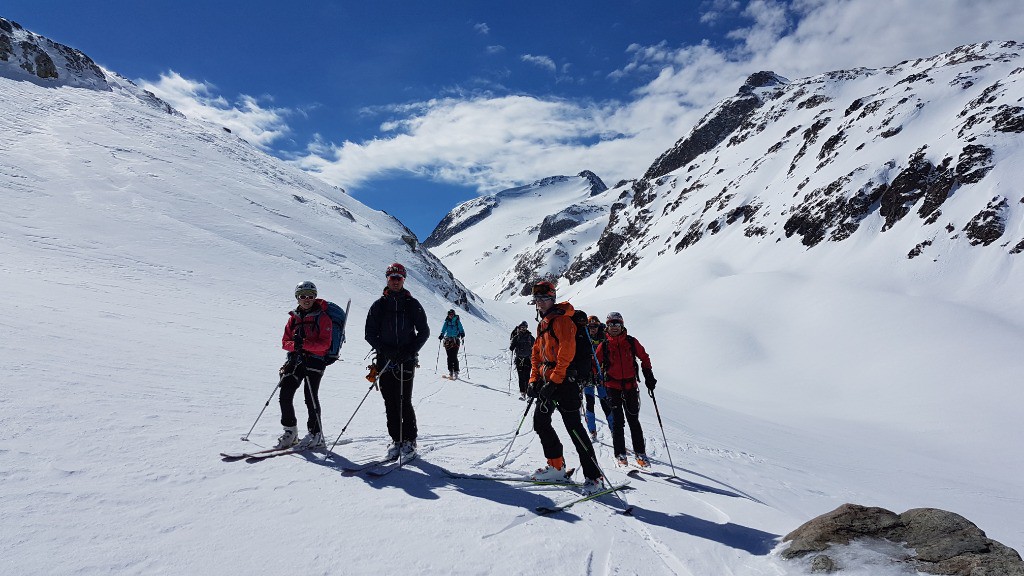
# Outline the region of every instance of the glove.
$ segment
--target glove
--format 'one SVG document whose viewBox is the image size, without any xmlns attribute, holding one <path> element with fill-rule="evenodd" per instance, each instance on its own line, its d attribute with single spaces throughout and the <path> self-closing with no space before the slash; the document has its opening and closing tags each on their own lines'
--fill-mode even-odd
<svg viewBox="0 0 1024 576">
<path fill-rule="evenodd" d="M 543 384 L 540 389 L 538 393 L 540 398 L 546 401 L 550 400 L 554 395 L 556 391 L 556 385 L 552 382 L 548 381 Z"/>
<path fill-rule="evenodd" d="M 296 360 L 294 353 L 289 353 L 286 361 L 279 370 L 279 375 L 283 376 L 294 371 Z"/>
<path fill-rule="evenodd" d="M 643 368 L 642 371 L 644 378 L 644 382 L 649 391 L 654 391 L 657 381 L 657 380 L 654 376 L 651 368 Z"/>
<path fill-rule="evenodd" d="M 538 396 L 538 386 L 536 382 L 529 382 L 527 389 L 527 396 L 536 399 Z"/>
<path fill-rule="evenodd" d="M 303 346 L 304 339 L 301 334 L 296 333 L 293 337 L 294 348 L 297 350 L 301 350 Z"/>
</svg>

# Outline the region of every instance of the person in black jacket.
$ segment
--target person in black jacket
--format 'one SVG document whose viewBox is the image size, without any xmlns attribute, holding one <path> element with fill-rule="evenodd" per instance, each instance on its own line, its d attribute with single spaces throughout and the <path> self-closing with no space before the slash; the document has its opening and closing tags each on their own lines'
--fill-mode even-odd
<svg viewBox="0 0 1024 576">
<path fill-rule="evenodd" d="M 413 379 L 418 353 L 429 337 L 429 329 L 425 312 L 421 305 L 404 287 L 406 268 L 398 263 L 394 263 L 386 269 L 387 285 L 382 296 L 372 304 L 368 312 L 365 328 L 365 339 L 376 351 L 376 365 L 380 375 L 378 380 L 379 388 L 384 399 L 388 431 L 392 440 L 386 459 L 411 458 L 415 456 L 418 431 L 416 418 L 412 402 Z"/>
<path fill-rule="evenodd" d="M 529 379 L 532 367 L 531 361 L 532 349 L 535 339 L 529 329 L 527 322 L 523 321 L 511 334 L 509 350 L 514 353 L 514 361 L 518 376 L 519 388 L 521 393 L 519 399 L 525 401 L 527 397 L 527 390 L 529 383 Z"/>
</svg>

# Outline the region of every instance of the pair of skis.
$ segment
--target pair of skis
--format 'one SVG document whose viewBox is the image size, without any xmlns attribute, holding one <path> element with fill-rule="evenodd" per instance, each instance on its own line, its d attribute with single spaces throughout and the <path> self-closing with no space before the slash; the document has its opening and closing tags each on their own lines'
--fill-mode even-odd
<svg viewBox="0 0 1024 576">
<path fill-rule="evenodd" d="M 343 472 L 350 474 L 364 473 L 370 476 L 381 477 L 401 468 L 418 458 L 418 452 L 412 455 L 399 458 L 375 460 L 361 464 L 342 468 Z"/>
<path fill-rule="evenodd" d="M 345 467 L 342 467 L 343 472 L 350 474 L 365 473 L 370 476 L 380 477 L 402 468 L 406 464 L 415 460 L 422 454 L 431 451 L 437 447 L 433 444 L 431 445 L 418 447 L 415 453 L 410 456 L 390 459 L 385 458 L 373 460 L 366 462 Z"/>
<path fill-rule="evenodd" d="M 294 446 L 285 448 L 271 448 L 262 450 L 238 453 L 229 453 L 225 452 L 219 453 L 224 461 L 235 461 L 245 459 L 250 462 L 254 462 L 276 457 L 303 453 L 312 450 L 322 450 L 326 448 L 325 446 L 319 446 L 314 448 L 299 446 Z M 352 439 L 344 439 L 338 442 L 338 446 L 352 442 Z"/>
<path fill-rule="evenodd" d="M 566 473 L 566 480 L 538 480 L 528 477 L 476 475 L 462 474 L 445 471 L 449 477 L 457 479 L 488 480 L 492 481 L 526 483 L 533 485 L 555 485 L 570 488 L 581 488 L 584 484 L 575 482 L 569 479 L 573 470 Z M 621 491 L 632 489 L 628 480 L 619 484 L 610 485 L 600 490 L 561 503 L 553 506 L 539 506 L 534 509 L 540 515 L 552 514 L 566 510 L 580 503 L 595 499 L 599 497 Z M 632 510 L 630 505 L 621 513 L 629 515 Z"/>
</svg>

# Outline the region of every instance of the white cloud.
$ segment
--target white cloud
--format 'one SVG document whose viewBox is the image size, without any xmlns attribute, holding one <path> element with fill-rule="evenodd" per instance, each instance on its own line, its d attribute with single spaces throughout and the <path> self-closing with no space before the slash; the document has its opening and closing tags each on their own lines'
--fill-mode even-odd
<svg viewBox="0 0 1024 576">
<path fill-rule="evenodd" d="M 497 54 L 502 53 L 506 50 L 504 46 L 497 45 L 486 46 L 486 50 L 488 54 Z"/>
<path fill-rule="evenodd" d="M 489 34 L 490 30 L 489 26 L 485 23 L 475 23 L 474 28 L 479 34 L 484 35 Z"/>
<path fill-rule="evenodd" d="M 732 45 L 722 47 L 706 42 L 677 46 L 663 42 L 653 45 L 633 44 L 626 52 L 631 61 L 607 76 L 614 81 L 638 83 L 629 101 L 596 103 L 559 100 L 526 95 L 440 99 L 389 109 L 393 119 L 383 124 L 381 136 L 367 142 L 315 143 L 299 164 L 321 173 L 326 180 L 357 193 L 359 184 L 388 172 L 406 171 L 441 181 L 471 185 L 485 192 L 529 182 L 540 177 L 592 169 L 608 182 L 641 176 L 652 161 L 686 133 L 713 104 L 735 93 L 748 74 L 770 69 L 788 78 L 799 78 L 837 69 L 886 66 L 951 50 L 959 45 L 990 40 L 1020 39 L 1024 16 L 1017 0 L 891 0 L 881 5 L 875 0 L 755 0 L 742 4 L 727 0 L 716 0 L 705 5 L 715 23 L 740 19 L 746 24 L 727 33 Z M 553 58 L 526 54 L 522 60 L 557 73 Z"/>
<path fill-rule="evenodd" d="M 172 70 L 155 82 L 143 80 L 136 81 L 142 88 L 151 91 L 190 118 L 199 119 L 229 128 L 234 133 L 249 142 L 267 150 L 273 142 L 287 135 L 290 131 L 285 119 L 292 111 L 279 108 L 264 108 L 255 97 L 244 95 L 239 96 L 237 102 L 231 103 L 223 97 L 215 94 L 216 87 L 212 84 L 187 79 Z"/>
<path fill-rule="evenodd" d="M 521 61 L 529 63 L 548 70 L 554 73 L 557 68 L 555 62 L 550 57 L 544 56 L 536 56 L 528 54 L 521 56 Z"/>
</svg>

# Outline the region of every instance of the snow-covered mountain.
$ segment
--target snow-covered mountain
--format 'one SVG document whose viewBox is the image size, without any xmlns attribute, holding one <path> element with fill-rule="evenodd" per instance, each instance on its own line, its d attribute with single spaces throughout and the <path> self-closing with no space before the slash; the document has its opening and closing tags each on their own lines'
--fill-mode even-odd
<svg viewBox="0 0 1024 576">
<path fill-rule="evenodd" d="M 558 278 L 585 248 L 597 241 L 606 223 L 612 203 L 626 189 L 625 182 L 610 190 L 593 172 L 585 171 L 574 177 L 554 176 L 530 184 L 464 202 L 450 212 L 423 243 L 442 259 L 458 276 L 481 280 L 473 290 L 484 296 L 499 299 L 520 294 L 532 279 L 542 276 Z"/>
<path fill-rule="evenodd" d="M 0 399 L 0 574 L 604 574 L 773 576 L 807 574 L 811 561 L 784 561 L 777 552 L 781 535 L 847 501 L 900 511 L 929 505 L 961 513 L 999 541 L 1018 549 L 1024 545 L 1021 438 L 1023 310 L 1013 295 L 1020 277 L 1003 251 L 986 263 L 963 259 L 944 263 L 976 283 L 928 277 L 929 259 L 888 258 L 885 243 L 866 247 L 877 266 L 846 267 L 857 240 L 821 243 L 812 249 L 785 240 L 772 253 L 753 250 L 743 234 L 708 237 L 680 253 L 645 259 L 596 286 L 589 278 L 564 290 L 576 303 L 598 313 L 617 308 L 652 355 L 658 379 L 657 410 L 644 394 L 640 416 L 656 475 L 633 478 L 631 491 L 542 517 L 533 510 L 576 497 L 571 489 L 453 478 L 447 472 L 525 474 L 543 463 L 543 451 L 511 383 L 507 327 L 533 315 L 528 306 L 474 299 L 393 219 L 255 149 L 220 127 L 194 122 L 100 66 L 100 76 L 63 63 L 50 42 L 0 19 L 0 44 L 12 46 L 0 64 L 0 321 L 0 363 L 7 378 Z M 359 335 L 366 309 L 382 288 L 382 268 L 395 259 L 409 265 L 409 288 L 424 304 L 434 331 L 452 302 L 467 301 L 464 381 L 443 380 L 428 362 L 441 348 L 435 339 L 421 353 L 414 391 L 422 458 L 383 478 L 344 474 L 343 467 L 381 456 L 387 443 L 381 398 L 364 378 L 368 346 Z M 275 394 L 281 335 L 295 282 L 312 278 L 330 300 L 353 299 L 348 341 L 320 387 L 326 434 L 347 439 L 328 461 L 319 454 L 275 458 L 258 463 L 222 462 L 217 453 L 267 446 L 280 432 Z M 887 576 L 911 572 L 871 546 L 857 543 L 834 555 L 848 573 Z M 564 195 L 564 208 L 630 192 L 628 186 L 597 193 L 581 177 L 535 188 Z M 597 452 L 609 482 L 627 479 L 612 464 L 609 430 L 599 422 Z M 27 70 L 25 41 L 51 58 L 58 77 L 40 77 L 37 52 Z M 550 227 L 562 241 L 594 222 L 568 216 Z M 516 215 L 514 200 L 506 197 L 494 213 Z"/>
<path fill-rule="evenodd" d="M 517 294 L 531 272 L 554 274 L 572 283 L 598 286 L 640 262 L 679 254 L 699 244 L 713 244 L 720 253 L 724 239 L 737 236 L 759 255 L 776 250 L 776 245 L 797 242 L 807 247 L 846 241 L 862 246 L 886 244 L 885 255 L 928 260 L 939 275 L 951 259 L 981 260 L 1024 253 L 1024 196 L 1018 186 L 1024 152 L 1019 144 L 1024 127 L 1024 45 L 1012 41 L 963 46 L 944 54 L 884 68 L 836 71 L 791 82 L 771 71 L 751 75 L 736 95 L 721 102 L 628 188 L 589 199 L 588 206 L 603 225 L 596 243 L 593 219 L 584 231 L 571 230 L 557 239 L 557 248 L 538 240 L 531 246 L 510 244 L 505 238 L 532 232 L 577 201 L 504 207 L 504 213 L 517 215 L 506 222 L 496 213 L 467 230 L 451 232 L 447 223 L 489 199 L 475 200 L 457 207 L 437 229 L 446 233 L 431 244 L 468 284 L 487 297 L 507 298 Z M 494 258 L 498 250 L 514 252 L 515 258 Z M 870 250 L 849 249 L 864 256 Z"/>
<path fill-rule="evenodd" d="M 83 53 L 27 31 L 15 23 L 0 19 L 0 76 L 10 79 L 2 88 L 7 107 L 0 124 L 8 134 L 0 160 L 2 185 L 7 191 L 7 210 L 16 210 L 40 239 L 36 248 L 46 254 L 48 245 L 87 246 L 97 253 L 130 230 L 139 243 L 120 247 L 108 265 L 139 260 L 141 246 L 147 243 L 164 246 L 169 255 L 158 266 L 186 280 L 205 268 L 203 250 L 218 244 L 239 253 L 238 264 L 205 272 L 235 278 L 242 290 L 251 274 L 279 274 L 283 294 L 304 274 L 315 281 L 358 286 L 360 292 L 380 291 L 384 268 L 392 261 L 404 262 L 419 285 L 447 301 L 442 306 L 458 305 L 480 316 L 475 297 L 430 253 L 419 248 L 416 236 L 392 216 L 368 208 L 344 192 L 263 153 L 224 128 L 189 120 L 152 94 L 112 72 L 103 70 Z"/>
</svg>

